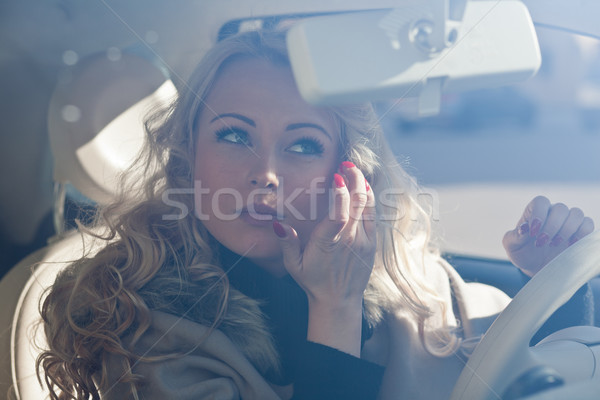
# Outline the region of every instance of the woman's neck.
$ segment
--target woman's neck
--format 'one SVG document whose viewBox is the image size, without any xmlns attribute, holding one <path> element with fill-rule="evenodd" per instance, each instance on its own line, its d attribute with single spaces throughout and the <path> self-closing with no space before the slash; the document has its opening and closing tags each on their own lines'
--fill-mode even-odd
<svg viewBox="0 0 600 400">
<path fill-rule="evenodd" d="M 269 259 L 261 258 L 249 258 L 249 260 L 270 274 L 277 278 L 280 278 L 288 274 L 286 269 L 285 269 L 283 260 L 280 256 L 276 258 L 267 258 Z"/>
</svg>

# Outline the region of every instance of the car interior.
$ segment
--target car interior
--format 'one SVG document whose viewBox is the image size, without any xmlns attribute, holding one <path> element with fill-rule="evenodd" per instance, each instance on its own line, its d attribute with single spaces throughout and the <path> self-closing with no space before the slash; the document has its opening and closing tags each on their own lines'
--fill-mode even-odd
<svg viewBox="0 0 600 400">
<path fill-rule="evenodd" d="M 162 29 L 174 23 L 173 18 L 192 19 L 184 14 L 198 13 L 192 46 L 196 49 L 188 55 L 183 45 L 181 64 L 172 68 L 171 55 L 152 45 L 152 35 L 138 28 L 140 19 L 128 25 L 113 2 L 98 2 L 117 23 L 127 25 L 126 34 L 132 37 L 128 45 L 73 55 L 62 53 L 69 79 L 59 79 L 51 92 L 47 112 L 48 145 L 52 152 L 54 192 L 52 220 L 54 234 L 46 240 L 46 245 L 32 252 L 7 271 L 1 279 L 0 392 L 22 400 L 46 398 L 46 391 L 36 375 L 36 356 L 46 344 L 38 322 L 40 302 L 59 271 L 71 261 L 98 250 L 98 243 L 78 231 L 77 223 L 86 224 L 97 205 L 109 204 L 117 195 L 120 173 L 128 167 L 143 144 L 144 118 L 151 110 L 168 105 L 185 84 L 186 72 L 212 43 L 243 30 L 289 26 L 288 47 L 297 84 L 302 95 L 314 105 L 413 97 L 421 118 L 440 113 L 445 94 L 508 85 L 528 79 L 543 66 L 534 24 L 578 31 L 600 38 L 600 28 L 574 19 L 581 13 L 570 1 L 467 0 L 391 1 L 325 1 L 263 0 L 222 2 L 213 0 L 185 6 L 166 17 Z M 531 347 L 529 342 L 539 327 L 587 281 L 594 288 L 596 325 L 600 319 L 600 232 L 594 232 L 556 258 L 521 290 L 524 283 L 521 273 L 507 260 L 448 251 L 444 255 L 466 281 L 482 282 L 499 288 L 515 299 L 490 329 L 470 359 L 449 399 L 495 399 L 500 392 L 504 398 L 540 399 L 597 398 L 600 391 L 600 327 L 573 327 L 555 333 Z M 147 16 L 153 24 L 164 9 Z M 138 182 L 127 181 L 133 197 Z M 144 3 L 131 2 L 132 8 L 145 8 Z M 476 60 L 477 52 L 485 52 L 488 56 Z M 600 11 L 600 6 L 590 5 L 593 11 Z M 171 44 L 181 37 L 174 33 Z"/>
</svg>

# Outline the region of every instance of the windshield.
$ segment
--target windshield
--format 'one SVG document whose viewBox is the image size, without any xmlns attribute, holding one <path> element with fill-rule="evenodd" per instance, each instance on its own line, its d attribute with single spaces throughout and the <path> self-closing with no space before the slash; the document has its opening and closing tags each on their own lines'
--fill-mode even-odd
<svg viewBox="0 0 600 400">
<path fill-rule="evenodd" d="M 542 67 L 536 76 L 527 82 L 513 86 L 448 95 L 444 97 L 441 113 L 437 116 L 416 119 L 416 99 L 405 99 L 377 104 L 388 139 L 396 154 L 412 174 L 436 196 L 432 216 L 442 236 L 442 249 L 449 251 L 496 258 L 506 257 L 500 239 L 519 217 L 524 205 L 537 194 L 544 194 L 551 200 L 583 208 L 593 219 L 600 219 L 600 73 L 600 48 L 598 40 L 546 28 L 537 28 L 542 56 Z"/>
</svg>

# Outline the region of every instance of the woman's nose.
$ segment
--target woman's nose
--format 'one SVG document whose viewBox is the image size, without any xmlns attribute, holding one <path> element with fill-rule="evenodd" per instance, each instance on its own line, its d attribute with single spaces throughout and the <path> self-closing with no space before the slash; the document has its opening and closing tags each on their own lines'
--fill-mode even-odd
<svg viewBox="0 0 600 400">
<path fill-rule="evenodd" d="M 271 189 L 276 189 L 279 185 L 279 180 L 273 160 L 269 158 L 260 158 L 249 172 L 248 180 L 252 186 L 258 189 L 266 188 Z"/>
</svg>

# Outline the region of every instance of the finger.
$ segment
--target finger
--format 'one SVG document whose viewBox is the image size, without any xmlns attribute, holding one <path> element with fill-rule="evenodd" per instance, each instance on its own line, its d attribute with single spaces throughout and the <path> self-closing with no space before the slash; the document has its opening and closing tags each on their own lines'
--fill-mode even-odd
<svg viewBox="0 0 600 400">
<path fill-rule="evenodd" d="M 564 203 L 558 203 L 551 206 L 539 234 L 536 239 L 535 244 L 536 247 L 542 247 L 549 243 L 552 238 L 556 235 L 566 221 L 569 214 L 569 209 Z"/>
<path fill-rule="evenodd" d="M 320 241 L 336 241 L 341 231 L 350 219 L 349 213 L 350 195 L 343 176 L 336 173 L 333 178 L 332 187 L 332 192 L 328 218 L 324 218 L 315 228 L 312 235 Z"/>
<path fill-rule="evenodd" d="M 366 235 L 368 240 L 372 243 L 374 243 L 376 239 L 376 207 L 375 194 L 368 181 L 365 179 L 366 192 L 367 196 L 367 202 L 363 211 L 362 218 L 363 225 L 363 229 Z"/>
<path fill-rule="evenodd" d="M 355 233 L 362 219 L 364 209 L 368 202 L 366 179 L 360 170 L 353 163 L 346 161 L 341 164 L 340 169 L 348 185 L 348 189 L 350 194 L 350 202 L 349 211 L 350 219 L 345 229 L 351 233 Z"/>
<path fill-rule="evenodd" d="M 519 229 L 514 229 L 506 232 L 502 239 L 502 243 L 504 248 L 509 254 L 512 252 L 529 245 L 535 241 L 535 238 L 529 237 L 528 231 L 522 232 L 520 227 Z M 523 223 L 526 224 L 528 227 L 528 223 Z"/>
<path fill-rule="evenodd" d="M 585 217 L 579 228 L 576 233 L 569 238 L 569 245 L 570 245 L 581 239 L 594 231 L 594 223 L 592 219 L 588 217 Z"/>
<path fill-rule="evenodd" d="M 524 213 L 524 222 L 528 222 L 529 229 L 528 229 L 530 237 L 535 237 L 539 234 L 541 229 L 544 224 L 549 212 L 551 204 L 547 198 L 543 196 L 536 196 L 528 205 Z"/>
<path fill-rule="evenodd" d="M 293 276 L 295 273 L 300 271 L 302 264 L 302 257 L 301 244 L 297 233 L 290 225 L 274 220 L 272 225 L 274 233 L 275 233 L 279 240 L 280 247 L 282 251 L 284 263 L 284 266 L 288 272 Z"/>
<path fill-rule="evenodd" d="M 585 217 L 585 216 L 582 210 L 578 208 L 573 208 L 569 210 L 568 215 L 565 221 L 560 229 L 552 239 L 550 243 L 550 247 L 556 247 L 564 243 L 575 234 L 581 225 Z"/>
<path fill-rule="evenodd" d="M 546 218 L 550 206 L 550 202 L 545 196 L 537 196 L 528 203 L 522 215 L 517 224 L 516 229 L 506 232 L 503 238 L 503 244 L 506 250 L 523 246 L 537 236 Z"/>
</svg>

